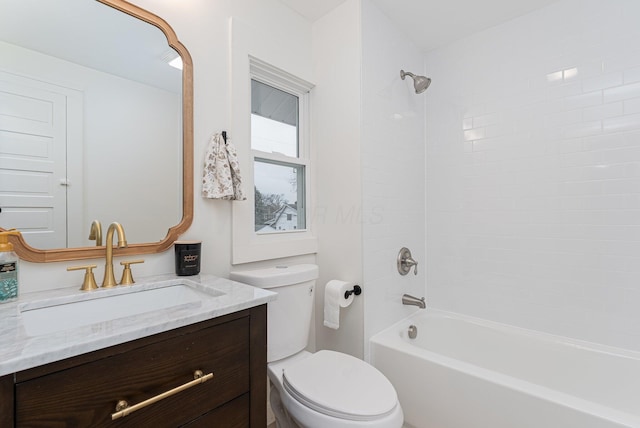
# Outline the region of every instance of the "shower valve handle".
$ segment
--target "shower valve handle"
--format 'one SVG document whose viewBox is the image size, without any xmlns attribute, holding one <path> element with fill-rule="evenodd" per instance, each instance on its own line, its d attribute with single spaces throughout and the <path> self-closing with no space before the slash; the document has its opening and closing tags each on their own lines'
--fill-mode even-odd
<svg viewBox="0 0 640 428">
<path fill-rule="evenodd" d="M 409 249 L 405 247 L 403 247 L 398 254 L 397 263 L 398 272 L 402 275 L 406 275 L 410 272 L 412 267 L 414 268 L 414 275 L 418 275 L 418 262 L 412 258 L 411 253 Z"/>
<path fill-rule="evenodd" d="M 410 258 L 405 259 L 404 263 L 409 267 L 409 270 L 412 266 L 414 269 L 414 275 L 417 275 L 418 271 L 418 262 L 417 262 L 412 258 L 408 257 Z"/>
</svg>

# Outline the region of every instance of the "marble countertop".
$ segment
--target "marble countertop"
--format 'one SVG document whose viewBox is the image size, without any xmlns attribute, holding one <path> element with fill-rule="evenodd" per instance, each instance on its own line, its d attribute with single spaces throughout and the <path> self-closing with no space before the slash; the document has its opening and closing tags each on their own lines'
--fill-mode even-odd
<svg viewBox="0 0 640 428">
<path fill-rule="evenodd" d="M 167 274 L 138 279 L 135 285 L 80 292 L 77 286 L 40 292 L 22 294 L 16 301 L 0 304 L 0 376 L 38 366 L 148 336 L 260 305 L 276 299 L 276 293 L 210 275 L 182 277 Z M 105 321 L 42 334 L 29 334 L 22 316 L 23 311 L 51 305 L 62 305 L 82 300 L 101 298 L 122 294 L 135 293 L 150 289 L 161 288 L 177 284 L 186 284 L 194 289 L 211 295 L 211 298 L 205 298 L 200 301 Z"/>
</svg>

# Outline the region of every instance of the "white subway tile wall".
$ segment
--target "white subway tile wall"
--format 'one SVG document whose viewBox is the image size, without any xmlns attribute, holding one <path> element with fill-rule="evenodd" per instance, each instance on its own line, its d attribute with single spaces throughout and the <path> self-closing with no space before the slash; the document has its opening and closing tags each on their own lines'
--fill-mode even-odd
<svg viewBox="0 0 640 428">
<path fill-rule="evenodd" d="M 433 306 L 524 327 L 640 351 L 640 2 L 631 0 L 565 0 L 427 54 L 426 66 L 433 83 L 427 93 L 426 207 L 427 297 Z"/>
<path fill-rule="evenodd" d="M 419 51 L 384 14 L 368 1 L 362 1 L 362 141 L 361 148 L 362 174 L 363 238 L 364 318 L 365 359 L 368 359 L 368 343 L 371 336 L 405 317 L 416 308 L 401 305 L 401 297 L 404 292 L 423 297 L 425 289 L 424 263 L 425 259 L 425 226 L 424 219 L 425 195 L 424 94 L 415 95 L 412 79 L 400 80 L 400 69 L 423 75 L 423 57 Z M 411 249 L 413 257 L 419 262 L 419 275 L 400 276 L 397 270 L 396 261 L 399 250 L 405 246 Z"/>
</svg>

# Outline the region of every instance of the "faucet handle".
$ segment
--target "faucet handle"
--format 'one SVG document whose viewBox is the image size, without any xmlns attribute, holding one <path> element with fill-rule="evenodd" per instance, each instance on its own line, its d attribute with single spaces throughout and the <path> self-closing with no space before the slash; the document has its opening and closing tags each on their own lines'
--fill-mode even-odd
<svg viewBox="0 0 640 428">
<path fill-rule="evenodd" d="M 85 274 L 84 278 L 83 283 L 80 289 L 82 291 L 87 291 L 94 290 L 98 288 L 93 272 L 93 269 L 97 267 L 97 265 L 87 265 L 79 266 L 67 267 L 67 271 L 72 271 L 85 269 Z"/>
<path fill-rule="evenodd" d="M 133 264 L 143 263 L 145 261 L 142 259 L 137 259 L 139 260 L 121 261 L 120 264 L 124 267 L 122 277 L 119 285 L 130 285 L 135 283 L 133 278 L 131 269 L 130 265 Z"/>
<path fill-rule="evenodd" d="M 405 259 L 405 263 L 409 268 L 409 270 L 412 266 L 414 269 L 414 275 L 417 275 L 418 273 L 418 262 L 417 262 L 411 257 L 407 257 L 409 258 Z"/>
<path fill-rule="evenodd" d="M 403 246 L 400 251 L 397 258 L 397 266 L 398 272 L 402 275 L 407 275 L 410 271 L 413 266 L 414 269 L 414 275 L 417 275 L 417 270 L 418 262 L 413 259 L 411 253 L 409 249 Z"/>
</svg>

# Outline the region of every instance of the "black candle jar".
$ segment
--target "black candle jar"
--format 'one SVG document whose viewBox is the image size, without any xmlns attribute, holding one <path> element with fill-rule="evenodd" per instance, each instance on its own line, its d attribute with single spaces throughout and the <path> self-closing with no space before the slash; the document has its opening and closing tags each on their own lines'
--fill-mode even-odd
<svg viewBox="0 0 640 428">
<path fill-rule="evenodd" d="M 197 275 L 200 271 L 201 245 L 201 241 L 177 241 L 174 243 L 175 257 L 175 269 L 176 275 L 183 276 Z"/>
</svg>

